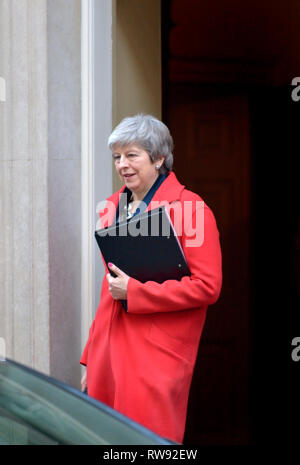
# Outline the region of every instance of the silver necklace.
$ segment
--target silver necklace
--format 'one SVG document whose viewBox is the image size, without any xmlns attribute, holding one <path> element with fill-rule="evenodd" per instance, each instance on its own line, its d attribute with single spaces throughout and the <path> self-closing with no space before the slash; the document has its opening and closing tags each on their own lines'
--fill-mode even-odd
<svg viewBox="0 0 300 465">
<path fill-rule="evenodd" d="M 126 219 L 130 219 L 133 215 L 134 213 L 132 212 L 133 204 L 133 198 L 131 194 L 131 197 L 127 206 L 127 203 L 124 207 L 124 208 L 126 215 Z"/>
</svg>

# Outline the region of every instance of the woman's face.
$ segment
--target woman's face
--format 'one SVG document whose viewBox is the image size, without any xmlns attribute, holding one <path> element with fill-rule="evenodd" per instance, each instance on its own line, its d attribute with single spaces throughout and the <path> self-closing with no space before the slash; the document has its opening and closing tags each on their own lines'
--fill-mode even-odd
<svg viewBox="0 0 300 465">
<path fill-rule="evenodd" d="M 135 144 L 131 144 L 123 147 L 116 145 L 114 149 L 113 156 L 116 168 L 121 180 L 133 193 L 138 200 L 142 200 L 145 195 L 158 177 L 158 171 L 155 166 L 157 164 L 161 165 L 163 158 L 153 163 L 147 152 L 139 146 Z"/>
</svg>

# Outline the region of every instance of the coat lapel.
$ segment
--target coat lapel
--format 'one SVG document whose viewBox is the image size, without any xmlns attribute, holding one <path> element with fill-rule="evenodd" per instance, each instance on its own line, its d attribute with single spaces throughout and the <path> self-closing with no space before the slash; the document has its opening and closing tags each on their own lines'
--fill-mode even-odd
<svg viewBox="0 0 300 465">
<path fill-rule="evenodd" d="M 180 196 L 185 187 L 184 185 L 180 184 L 176 177 L 174 172 L 170 172 L 168 176 L 155 193 L 149 205 L 148 206 L 147 211 L 155 207 L 155 202 L 159 201 L 160 202 L 166 202 L 171 203 L 180 200 Z M 154 205 L 151 204 L 154 203 Z"/>
</svg>

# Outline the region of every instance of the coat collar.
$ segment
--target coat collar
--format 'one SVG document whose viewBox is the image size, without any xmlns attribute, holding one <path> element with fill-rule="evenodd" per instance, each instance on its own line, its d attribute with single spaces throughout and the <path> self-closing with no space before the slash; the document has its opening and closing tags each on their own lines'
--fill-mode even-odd
<svg viewBox="0 0 300 465">
<path fill-rule="evenodd" d="M 180 196 L 185 187 L 184 185 L 180 184 L 174 172 L 170 172 L 167 177 L 157 190 L 154 195 L 150 204 L 150 206 L 152 201 L 166 201 L 170 203 L 180 199 Z M 106 200 L 113 202 L 117 206 L 119 199 L 119 195 L 125 190 L 125 185 Z"/>
</svg>

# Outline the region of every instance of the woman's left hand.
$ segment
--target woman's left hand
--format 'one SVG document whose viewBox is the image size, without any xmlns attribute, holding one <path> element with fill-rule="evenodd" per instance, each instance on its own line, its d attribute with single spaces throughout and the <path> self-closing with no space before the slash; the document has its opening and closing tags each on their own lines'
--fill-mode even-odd
<svg viewBox="0 0 300 465">
<path fill-rule="evenodd" d="M 110 263 L 109 262 L 108 266 L 117 276 L 118 277 L 113 277 L 109 272 L 106 276 L 108 283 L 109 287 L 109 291 L 112 296 L 115 300 L 126 300 L 127 298 L 127 287 L 129 279 L 129 276 L 126 274 L 116 266 Z"/>
</svg>

